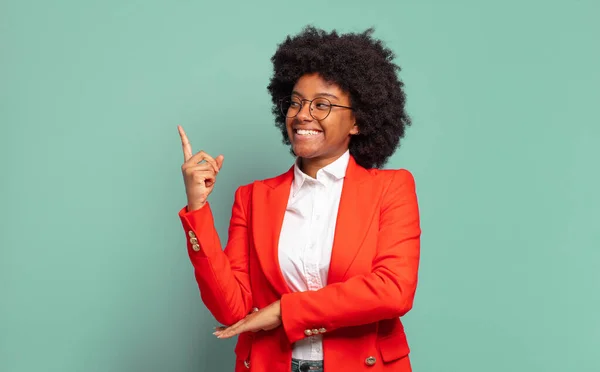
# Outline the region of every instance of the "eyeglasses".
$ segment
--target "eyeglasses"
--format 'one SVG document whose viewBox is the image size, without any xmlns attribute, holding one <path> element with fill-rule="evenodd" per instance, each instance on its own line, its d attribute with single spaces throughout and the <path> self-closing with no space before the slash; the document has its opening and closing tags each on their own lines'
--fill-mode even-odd
<svg viewBox="0 0 600 372">
<path fill-rule="evenodd" d="M 322 97 L 316 98 L 312 100 L 305 99 L 301 99 L 294 97 L 286 97 L 280 100 L 280 108 L 283 115 L 289 118 L 296 117 L 303 107 L 304 101 L 308 101 L 310 103 L 309 110 L 310 115 L 316 120 L 323 120 L 330 114 L 332 107 L 338 107 L 353 110 L 353 108 L 348 106 L 333 104 L 326 98 Z"/>
</svg>

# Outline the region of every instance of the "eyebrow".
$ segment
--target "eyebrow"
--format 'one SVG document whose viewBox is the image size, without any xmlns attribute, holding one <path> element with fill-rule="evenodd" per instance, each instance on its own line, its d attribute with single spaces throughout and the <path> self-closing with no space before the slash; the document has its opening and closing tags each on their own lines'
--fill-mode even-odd
<svg viewBox="0 0 600 372">
<path fill-rule="evenodd" d="M 319 97 L 321 96 L 330 97 L 339 100 L 339 97 L 335 96 L 334 94 L 322 92 L 323 93 L 318 93 L 315 95 Z M 292 95 L 297 95 L 301 97 L 305 97 L 302 94 L 297 91 L 293 90 L 295 91 L 292 91 Z"/>
</svg>

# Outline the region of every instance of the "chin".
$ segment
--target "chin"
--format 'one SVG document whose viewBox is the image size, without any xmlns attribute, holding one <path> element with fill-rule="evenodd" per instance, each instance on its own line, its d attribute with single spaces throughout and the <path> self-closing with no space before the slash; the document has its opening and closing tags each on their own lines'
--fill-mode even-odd
<svg viewBox="0 0 600 372">
<path fill-rule="evenodd" d="M 309 159 L 317 156 L 314 152 L 304 151 L 296 151 L 294 150 L 295 155 L 298 157 L 305 159 Z"/>
<path fill-rule="evenodd" d="M 319 153 L 318 149 L 312 148 L 305 146 L 293 146 L 293 150 L 295 155 L 299 157 L 308 159 L 309 158 L 317 157 Z"/>
</svg>

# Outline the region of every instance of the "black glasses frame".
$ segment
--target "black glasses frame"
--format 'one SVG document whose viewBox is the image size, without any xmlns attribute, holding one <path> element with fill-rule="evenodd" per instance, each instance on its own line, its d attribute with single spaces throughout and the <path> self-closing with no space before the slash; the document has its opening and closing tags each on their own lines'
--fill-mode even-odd
<svg viewBox="0 0 600 372">
<path fill-rule="evenodd" d="M 304 106 L 304 102 L 309 102 L 309 112 L 311 116 L 316 120 L 323 120 L 328 117 L 331 112 L 332 107 L 338 107 L 353 110 L 353 107 L 336 104 L 331 103 L 331 101 L 324 97 L 318 97 L 312 100 L 295 98 L 288 97 L 284 97 L 279 100 L 279 104 L 280 110 L 285 117 L 289 118 L 293 118 L 297 116 L 302 110 Z M 313 114 L 313 110 L 312 103 L 316 100 L 326 100 L 329 107 L 329 112 L 322 118 L 316 118 Z M 288 99 L 290 104 L 294 99 L 300 101 L 300 107 L 297 113 L 292 116 L 288 116 L 287 111 L 284 107 L 284 102 Z"/>
</svg>

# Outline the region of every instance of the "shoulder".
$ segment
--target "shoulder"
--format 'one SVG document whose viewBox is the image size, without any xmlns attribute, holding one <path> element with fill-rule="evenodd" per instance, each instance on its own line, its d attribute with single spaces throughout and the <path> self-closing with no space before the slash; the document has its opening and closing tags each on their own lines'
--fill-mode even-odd
<svg viewBox="0 0 600 372">
<path fill-rule="evenodd" d="M 415 186 L 415 180 L 413 174 L 409 170 L 404 168 L 394 169 L 375 169 L 365 169 L 366 172 L 371 180 L 375 182 L 379 183 L 386 189 L 393 187 L 406 186 L 414 188 Z"/>
<path fill-rule="evenodd" d="M 290 182 L 293 177 L 293 167 L 286 171 L 286 172 L 273 177 L 263 179 L 259 179 L 249 183 L 239 186 L 236 191 L 236 195 L 238 194 L 243 197 L 250 198 L 253 192 L 256 187 L 268 186 L 270 188 L 275 188 L 283 183 Z"/>
<path fill-rule="evenodd" d="M 417 197 L 415 185 L 415 180 L 413 174 L 407 169 L 402 168 L 398 169 L 371 169 L 367 170 L 370 179 L 376 184 L 375 189 L 377 190 L 378 197 L 381 203 L 382 210 L 393 210 L 402 205 L 416 205 Z"/>
<path fill-rule="evenodd" d="M 414 177 L 410 171 L 404 168 L 398 169 L 377 170 L 373 169 L 368 171 L 372 178 L 377 180 L 378 185 L 381 216 L 384 222 L 412 221 L 419 218 L 419 209 Z"/>
<path fill-rule="evenodd" d="M 374 186 L 384 191 L 390 187 L 394 187 L 406 184 L 414 186 L 414 178 L 412 173 L 406 168 L 391 169 L 369 168 L 365 168 L 358 164 L 355 159 L 351 156 L 346 174 L 349 178 L 358 180 L 360 182 L 369 181 Z"/>
</svg>

